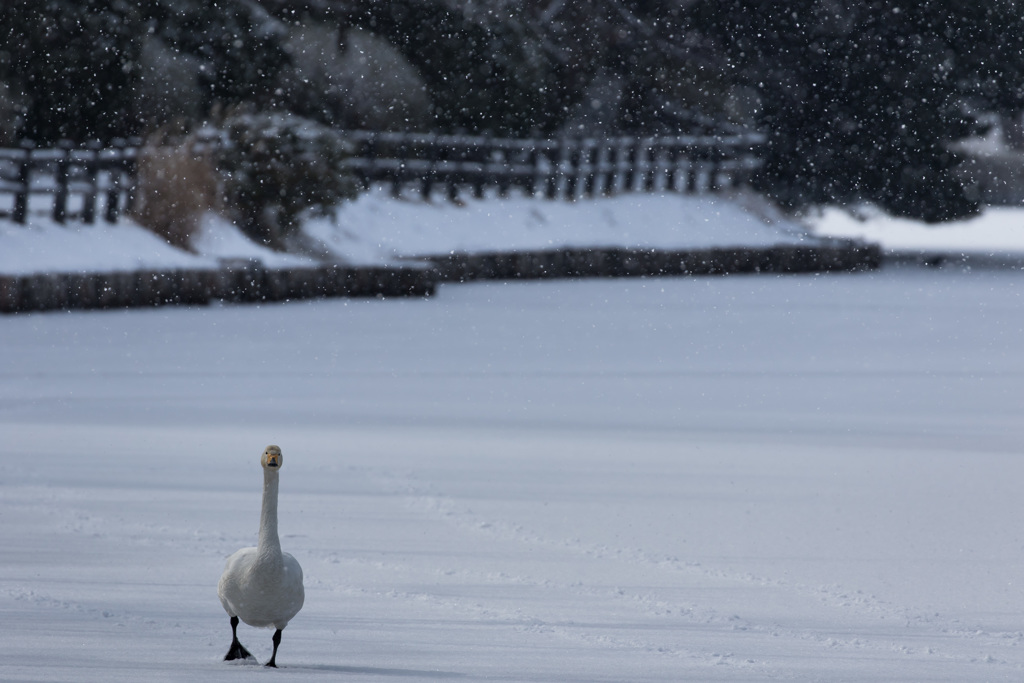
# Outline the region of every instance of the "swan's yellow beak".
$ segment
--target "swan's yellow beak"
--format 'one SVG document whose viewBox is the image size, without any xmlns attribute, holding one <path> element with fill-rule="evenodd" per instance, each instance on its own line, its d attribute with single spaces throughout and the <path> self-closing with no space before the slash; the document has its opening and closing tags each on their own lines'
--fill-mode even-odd
<svg viewBox="0 0 1024 683">
<path fill-rule="evenodd" d="M 276 469 L 280 468 L 283 462 L 283 460 L 280 448 L 274 445 L 266 447 L 262 457 L 262 463 L 264 467 Z"/>
</svg>

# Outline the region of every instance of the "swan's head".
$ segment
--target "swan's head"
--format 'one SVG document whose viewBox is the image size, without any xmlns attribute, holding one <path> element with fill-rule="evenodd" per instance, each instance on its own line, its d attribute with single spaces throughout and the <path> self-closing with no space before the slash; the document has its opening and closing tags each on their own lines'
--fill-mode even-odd
<svg viewBox="0 0 1024 683">
<path fill-rule="evenodd" d="M 270 445 L 265 448 L 261 458 L 261 464 L 265 469 L 278 470 L 280 469 L 283 463 L 283 457 L 281 453 L 281 449 L 275 445 Z"/>
</svg>

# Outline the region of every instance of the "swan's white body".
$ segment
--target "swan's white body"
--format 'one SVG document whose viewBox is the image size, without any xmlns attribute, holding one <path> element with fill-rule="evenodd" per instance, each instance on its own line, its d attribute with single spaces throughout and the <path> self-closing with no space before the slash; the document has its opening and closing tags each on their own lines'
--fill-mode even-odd
<svg viewBox="0 0 1024 683">
<path fill-rule="evenodd" d="M 300 611 L 304 601 L 302 568 L 291 554 L 279 552 L 277 562 L 268 562 L 261 558 L 258 546 L 241 549 L 229 557 L 218 586 L 218 592 L 223 606 L 230 616 L 237 616 L 245 623 L 254 627 L 272 627 L 283 630 L 292 618 Z"/>
<path fill-rule="evenodd" d="M 279 633 L 300 610 L 304 601 L 303 575 L 300 565 L 292 555 L 282 552 L 278 535 L 277 514 L 279 471 L 281 460 L 280 449 L 271 445 L 263 452 L 264 486 L 258 545 L 238 550 L 228 558 L 218 585 L 218 594 L 224 608 L 231 618 L 237 617 L 250 626 L 259 627 L 275 627 Z M 278 646 L 275 641 L 275 657 Z"/>
</svg>

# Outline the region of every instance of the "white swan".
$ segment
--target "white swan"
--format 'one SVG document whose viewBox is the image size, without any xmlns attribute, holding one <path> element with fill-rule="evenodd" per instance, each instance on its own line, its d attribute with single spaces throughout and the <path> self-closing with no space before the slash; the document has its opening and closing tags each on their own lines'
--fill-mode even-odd
<svg viewBox="0 0 1024 683">
<path fill-rule="evenodd" d="M 256 627 L 276 627 L 273 639 L 273 655 L 265 666 L 276 667 L 276 657 L 283 629 L 302 607 L 304 600 L 302 568 L 292 555 L 282 552 L 278 535 L 277 514 L 279 471 L 284 461 L 279 446 L 270 445 L 262 452 L 261 463 L 264 469 L 264 488 L 259 531 L 258 546 L 240 549 L 228 558 L 218 585 L 218 592 L 222 605 L 229 615 L 233 638 L 225 660 L 253 658 L 251 654 L 242 646 L 237 637 L 237 626 L 240 619 L 247 624 Z"/>
</svg>

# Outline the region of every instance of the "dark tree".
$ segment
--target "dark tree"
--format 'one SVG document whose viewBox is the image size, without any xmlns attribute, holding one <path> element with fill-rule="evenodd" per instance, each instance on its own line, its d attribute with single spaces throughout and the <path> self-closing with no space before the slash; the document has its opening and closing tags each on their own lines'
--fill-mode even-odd
<svg viewBox="0 0 1024 683">
<path fill-rule="evenodd" d="M 1001 67 L 990 62 L 1002 47 L 976 43 L 981 36 L 970 32 L 989 21 L 976 5 L 995 7 L 996 3 L 866 1 L 854 4 L 823 0 L 795 0 L 783 5 L 765 0 L 704 0 L 695 14 L 695 23 L 721 47 L 745 81 L 757 87 L 763 102 L 762 124 L 769 136 L 763 180 L 766 190 L 786 205 L 874 200 L 893 212 L 936 222 L 977 212 L 977 203 L 954 175 L 958 160 L 947 144 L 972 132 L 973 120 L 965 111 L 965 93 L 984 62 L 996 73 Z M 993 50 L 979 60 L 983 50 Z"/>
<path fill-rule="evenodd" d="M 553 130 L 565 115 L 559 103 L 566 95 L 557 77 L 556 68 L 532 32 L 515 15 L 488 22 L 472 21 L 459 11 L 442 3 L 411 0 L 367 1 L 346 3 L 343 21 L 375 33 L 387 39 L 419 70 L 425 81 L 435 108 L 433 115 L 440 130 L 514 135 Z"/>
<path fill-rule="evenodd" d="M 133 3 L 121 0 L 13 0 L 5 4 L 0 21 L 0 51 L 7 54 L 7 80 L 24 108 L 22 136 L 46 145 L 65 139 L 77 142 L 106 139 L 137 133 L 137 127 L 132 115 L 137 58 L 145 28 Z"/>
<path fill-rule="evenodd" d="M 283 47 L 286 27 L 256 3 L 243 0 L 161 0 L 149 5 L 148 16 L 155 33 L 176 49 L 199 58 L 202 63 L 199 81 L 207 90 L 207 114 L 217 105 L 225 106 L 246 102 L 255 102 L 264 105 L 274 100 L 278 74 L 289 62 Z"/>
<path fill-rule="evenodd" d="M 1013 0 L 989 0 L 975 3 L 949 3 L 954 9 L 944 24 L 944 32 L 956 57 L 955 76 L 971 109 L 976 111 L 993 112 L 1014 129 L 1006 131 L 1008 135 L 1019 137 L 1015 142 L 1024 148 L 1024 130 L 1021 126 L 1021 115 L 1024 110 L 1024 3 Z"/>
<path fill-rule="evenodd" d="M 207 114 L 219 104 L 228 105 L 244 101 L 264 103 L 272 102 L 277 75 L 288 61 L 281 45 L 285 27 L 254 2 L 243 0 L 160 0 L 144 3 L 121 0 L 13 0 L 4 6 L 0 22 L 0 64 L 6 63 L 6 73 L 0 73 L 24 107 L 22 136 L 46 145 L 63 139 L 82 142 L 134 135 L 142 132 L 135 108 L 142 44 L 152 34 L 184 53 L 197 57 L 201 66 L 196 80 L 207 89 Z"/>
<path fill-rule="evenodd" d="M 591 117 L 601 133 L 629 132 L 646 134 L 692 132 L 706 115 L 721 115 L 724 84 L 720 77 L 721 58 L 707 50 L 692 27 L 688 10 L 693 0 L 590 0 L 586 2 L 531 2 L 529 16 L 551 53 L 570 96 L 565 103 L 579 102 L 582 107 L 600 110 L 600 117 Z"/>
</svg>

